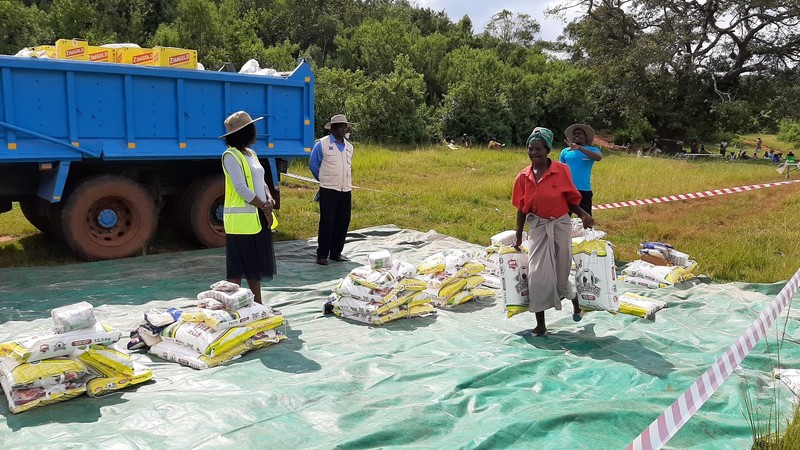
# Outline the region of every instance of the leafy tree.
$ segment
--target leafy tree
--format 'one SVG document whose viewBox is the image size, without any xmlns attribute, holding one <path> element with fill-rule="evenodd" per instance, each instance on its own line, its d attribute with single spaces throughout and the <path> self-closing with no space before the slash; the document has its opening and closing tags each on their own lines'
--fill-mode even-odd
<svg viewBox="0 0 800 450">
<path fill-rule="evenodd" d="M 528 47 L 532 45 L 535 41 L 535 36 L 541 29 L 539 23 L 526 14 L 515 14 L 505 9 L 493 15 L 490 21 L 485 28 L 484 34 L 495 38 L 503 43 L 517 46 Z"/>
<path fill-rule="evenodd" d="M 425 86 L 422 75 L 414 70 L 407 55 L 400 55 L 395 59 L 393 71 L 376 79 L 365 91 L 366 95 L 360 96 L 361 102 L 354 104 L 354 117 L 358 117 L 358 132 L 361 136 L 379 141 L 392 142 L 421 142 L 429 139 L 426 134 L 424 94 Z"/>
<path fill-rule="evenodd" d="M 710 77 L 721 97 L 729 94 L 743 74 L 760 74 L 795 66 L 800 58 L 800 4 L 796 1 L 754 0 L 677 1 L 661 0 L 581 0 L 553 8 L 552 12 L 558 13 L 574 7 L 581 14 L 574 24 L 582 24 L 580 33 L 572 34 L 577 38 L 576 49 L 587 54 L 590 58 L 603 57 L 629 47 L 640 57 L 645 65 L 673 73 L 700 72 Z"/>
<path fill-rule="evenodd" d="M 358 27 L 346 30 L 335 38 L 335 43 L 338 49 L 338 56 L 339 64 L 345 68 L 359 68 L 369 75 L 386 74 L 392 71 L 395 58 L 401 54 L 409 54 L 412 45 L 419 37 L 419 32 L 409 24 L 395 19 L 386 19 L 382 21 L 368 20 Z"/>
<path fill-rule="evenodd" d="M 52 42 L 52 34 L 42 13 L 35 7 L 27 7 L 19 1 L 1 1 L 0 6 L 0 21 L 3 25 L 0 29 L 0 54 L 14 54 L 23 48 L 44 44 Z"/>
<path fill-rule="evenodd" d="M 315 114 L 316 136 L 324 135 L 323 125 L 328 122 L 329 118 L 336 114 L 346 114 L 351 120 L 360 121 L 361 117 L 355 115 L 356 111 L 363 114 L 363 109 L 358 109 L 353 105 L 361 105 L 367 102 L 364 94 L 371 88 L 371 82 L 362 71 L 358 70 L 353 71 L 336 68 L 322 67 L 315 73 Z M 360 132 L 360 123 L 356 123 L 356 132 Z"/>
</svg>

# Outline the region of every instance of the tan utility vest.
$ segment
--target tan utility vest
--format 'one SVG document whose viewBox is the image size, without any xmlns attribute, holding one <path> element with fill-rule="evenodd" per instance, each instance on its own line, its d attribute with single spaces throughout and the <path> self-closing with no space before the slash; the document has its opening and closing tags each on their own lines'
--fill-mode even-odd
<svg viewBox="0 0 800 450">
<path fill-rule="evenodd" d="M 323 156 L 319 172 L 320 187 L 344 192 L 348 192 L 352 190 L 352 182 L 351 171 L 352 159 L 354 150 L 352 145 L 349 141 L 345 140 L 345 150 L 341 152 L 332 137 L 329 135 L 320 139 Z"/>
</svg>

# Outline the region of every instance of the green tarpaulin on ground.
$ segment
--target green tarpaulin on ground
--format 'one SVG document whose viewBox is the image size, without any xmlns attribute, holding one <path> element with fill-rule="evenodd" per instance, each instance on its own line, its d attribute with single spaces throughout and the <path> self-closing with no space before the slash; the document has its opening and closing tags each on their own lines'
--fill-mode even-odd
<svg viewBox="0 0 800 450">
<path fill-rule="evenodd" d="M 338 280 L 366 260 L 368 252 L 383 249 L 412 264 L 446 248 L 480 249 L 451 237 L 384 226 L 350 232 L 345 252 L 354 262 L 314 265 L 314 242 L 296 241 L 276 243 L 280 274 L 263 288 L 266 300 L 288 318 L 288 341 L 249 354 L 224 366 L 198 371 L 137 353 L 136 359 L 152 368 L 155 381 L 101 398 L 82 397 L 16 415 L 9 414 L 5 399 L 0 400 L 0 448 L 84 446 L 110 448 L 262 448 L 273 443 L 284 448 L 498 448 L 607 449 L 624 447 L 682 393 L 739 336 L 784 284 L 717 284 L 707 278 L 656 291 L 619 284 L 622 289 L 665 300 L 670 305 L 651 322 L 628 316 L 591 312 L 579 324 L 572 321 L 569 308 L 548 312 L 549 336 L 525 339 L 513 333 L 533 326 L 534 316 L 528 312 L 506 320 L 501 297 L 492 302 L 472 302 L 434 316 L 402 320 L 376 328 L 321 314 L 323 301 Z M 189 305 L 193 296 L 224 276 L 224 250 L 215 249 L 55 267 L 8 269 L 0 271 L 0 341 L 51 328 L 50 308 L 87 300 L 95 306 L 98 318 L 126 332 L 136 327 L 146 309 Z M 776 362 L 776 328 L 772 328 L 768 345 L 763 341 L 710 400 L 669 443 L 670 448 L 749 448 L 752 438 L 745 411 L 744 389 L 767 411 L 778 398 L 780 414 L 789 417 L 791 392 L 769 375 Z M 799 367 L 797 312 L 791 310 L 787 324 L 781 316 L 778 329 L 787 334 L 780 361 L 784 367 Z"/>
</svg>

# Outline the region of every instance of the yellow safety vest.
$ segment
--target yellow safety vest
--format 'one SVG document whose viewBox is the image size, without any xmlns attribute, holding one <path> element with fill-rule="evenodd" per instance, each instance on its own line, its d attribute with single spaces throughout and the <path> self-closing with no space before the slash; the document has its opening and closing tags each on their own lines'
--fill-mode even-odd
<svg viewBox="0 0 800 450">
<path fill-rule="evenodd" d="M 223 164 L 223 170 L 225 173 L 225 196 L 223 216 L 224 227 L 226 234 L 250 235 L 259 233 L 262 228 L 258 214 L 258 209 L 254 206 L 246 202 L 236 191 L 232 181 Z M 247 183 L 247 187 L 255 193 L 254 184 L 250 167 L 241 152 L 236 149 L 230 148 L 223 153 L 223 159 L 226 154 L 231 154 L 237 161 L 241 167 Z"/>
</svg>

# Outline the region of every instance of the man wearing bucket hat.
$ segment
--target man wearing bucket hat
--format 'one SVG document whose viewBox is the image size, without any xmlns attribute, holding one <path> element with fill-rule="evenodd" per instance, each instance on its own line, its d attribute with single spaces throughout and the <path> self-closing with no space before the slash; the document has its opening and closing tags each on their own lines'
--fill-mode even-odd
<svg viewBox="0 0 800 450">
<path fill-rule="evenodd" d="M 593 129 L 589 125 L 581 124 L 572 124 L 565 131 L 566 142 L 568 146 L 562 150 L 559 156 L 559 162 L 567 164 L 571 172 L 575 185 L 582 197 L 580 207 L 591 215 L 593 193 L 591 185 L 591 172 L 595 162 L 599 162 L 603 158 L 600 149 L 591 145 L 595 134 Z"/>
<path fill-rule="evenodd" d="M 351 217 L 352 193 L 352 178 L 351 174 L 353 147 L 346 137 L 351 125 L 344 114 L 336 114 L 323 127 L 331 133 L 317 141 L 312 150 L 309 165 L 314 178 L 320 182 L 319 196 L 320 216 L 318 232 L 317 264 L 328 265 L 329 260 L 340 261 L 346 260 L 341 253 L 343 249 Z"/>
<path fill-rule="evenodd" d="M 276 271 L 276 261 L 271 232 L 273 207 L 275 203 L 265 179 L 265 170 L 254 151 L 249 148 L 256 140 L 256 129 L 254 123 L 260 121 L 262 117 L 254 119 L 246 112 L 240 110 L 230 115 L 224 122 L 226 133 L 219 137 L 225 140 L 228 147 L 221 158 L 225 177 L 225 197 L 223 215 L 224 228 L 226 233 L 226 279 L 240 285 L 242 278 L 246 278 L 249 288 L 253 291 L 256 303 L 262 303 L 260 285 L 263 279 L 271 280 Z"/>
</svg>

